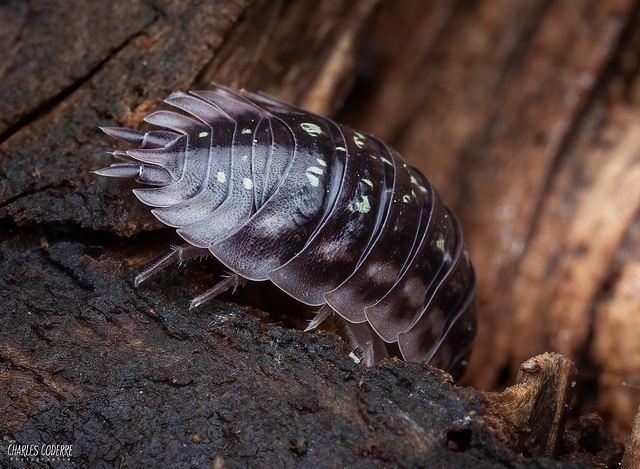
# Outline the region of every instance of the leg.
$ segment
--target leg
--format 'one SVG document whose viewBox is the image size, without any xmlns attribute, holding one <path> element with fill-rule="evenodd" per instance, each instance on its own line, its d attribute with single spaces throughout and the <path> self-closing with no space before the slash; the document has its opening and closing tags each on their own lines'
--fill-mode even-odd
<svg viewBox="0 0 640 469">
<path fill-rule="evenodd" d="M 358 323 L 354 323 L 343 321 L 346 326 L 347 335 L 351 337 L 356 346 L 362 351 L 365 364 L 370 366 L 389 356 L 385 342 L 377 335 L 368 322 Z"/>
<path fill-rule="evenodd" d="M 316 315 L 309 323 L 305 331 L 306 332 L 314 329 L 318 326 L 334 312 L 332 308 L 326 303 L 316 312 Z"/>
<path fill-rule="evenodd" d="M 155 274 L 176 262 L 182 262 L 187 260 L 211 255 L 210 250 L 203 248 L 198 248 L 188 244 L 175 246 L 171 252 L 154 263 L 148 268 L 137 276 L 134 283 L 135 287 L 150 277 Z"/>
<path fill-rule="evenodd" d="M 193 299 L 190 304 L 190 309 L 198 306 L 232 287 L 235 289 L 239 286 L 246 284 L 248 280 L 236 274 L 231 274 L 226 278 L 207 291 Z"/>
</svg>

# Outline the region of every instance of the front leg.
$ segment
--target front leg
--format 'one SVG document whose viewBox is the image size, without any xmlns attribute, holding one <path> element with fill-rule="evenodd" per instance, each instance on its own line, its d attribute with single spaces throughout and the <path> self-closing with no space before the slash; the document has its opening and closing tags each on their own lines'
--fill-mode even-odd
<svg viewBox="0 0 640 469">
<path fill-rule="evenodd" d="M 205 248 L 199 248 L 185 243 L 184 245 L 174 246 L 172 251 L 154 263 L 140 274 L 136 276 L 134 284 L 136 288 L 141 283 L 147 279 L 171 265 L 177 262 L 182 262 L 187 260 L 209 256 L 211 255 L 210 251 Z"/>
<path fill-rule="evenodd" d="M 245 285 L 248 281 L 247 279 L 242 277 L 237 274 L 230 274 L 229 276 L 215 285 L 210 289 L 193 299 L 190 304 L 190 309 L 198 306 L 232 287 L 235 289 L 239 286 Z"/>
</svg>

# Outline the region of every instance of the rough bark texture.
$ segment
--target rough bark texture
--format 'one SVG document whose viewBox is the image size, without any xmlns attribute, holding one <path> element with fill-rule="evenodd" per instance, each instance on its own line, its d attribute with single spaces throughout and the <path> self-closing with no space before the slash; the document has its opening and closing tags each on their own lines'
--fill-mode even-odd
<svg viewBox="0 0 640 469">
<path fill-rule="evenodd" d="M 350 349 L 332 333 L 306 334 L 274 324 L 254 310 L 214 302 L 188 312 L 188 300 L 212 284 L 221 269 L 198 263 L 164 272 L 140 288 L 131 286 L 136 271 L 176 241 L 130 193 L 131 185 L 95 178 L 88 171 L 109 164 L 112 143 L 97 125 L 136 127 L 171 91 L 204 88 L 211 81 L 265 91 L 331 116 L 341 109 L 341 120 L 386 140 L 427 175 L 461 219 L 479 281 L 480 334 L 465 383 L 488 390 L 510 383 L 523 360 L 550 350 L 564 353 L 590 374 L 576 385 L 577 407 L 604 412 L 619 441 L 628 435 L 640 398 L 640 302 L 640 124 L 639 111 L 640 22 L 638 1 L 558 0 L 436 0 L 225 1 L 57 2 L 11 0 L 0 4 L 0 424 L 3 463 L 24 468 L 32 463 L 6 460 L 9 442 L 74 444 L 75 466 L 208 466 L 243 467 L 345 467 L 573 467 L 573 463 L 526 459 L 504 447 L 495 428 L 469 412 L 487 413 L 485 394 L 462 395 L 439 374 L 422 366 L 391 362 L 367 370 L 348 358 Z M 601 421 L 589 416 L 570 426 L 562 447 L 554 440 L 548 453 L 515 446 L 532 457 L 561 455 L 585 465 L 615 461 L 616 447 L 599 432 Z M 263 307 L 288 326 L 301 308 L 267 286 L 249 286 L 238 302 Z M 557 385 L 553 403 L 567 399 Z M 64 467 L 65 461 L 35 464 Z"/>
<path fill-rule="evenodd" d="M 640 48 L 638 1 L 445 1 L 434 2 L 410 2 L 401 9 L 384 2 L 374 34 L 376 49 L 384 67 L 368 94 L 359 96 L 345 114 L 352 124 L 386 139 L 413 164 L 421 167 L 460 217 L 478 277 L 479 337 L 465 382 L 490 390 L 526 358 L 547 351 L 559 351 L 575 360 L 583 374 L 578 380 L 578 396 L 597 396 L 599 408 L 610 419 L 613 431 L 621 441 L 629 433 L 632 416 L 640 401 L 639 288 L 636 273 L 639 258 L 640 168 L 638 60 Z"/>
<path fill-rule="evenodd" d="M 631 469 L 640 466 L 640 408 L 635 417 L 633 423 L 633 428 L 632 432 L 627 439 L 624 457 L 622 463 L 622 469 Z"/>
<path fill-rule="evenodd" d="M 332 332 L 306 333 L 269 323 L 265 313 L 216 301 L 194 311 L 186 308 L 196 289 L 208 281 L 212 273 L 201 265 L 182 272 L 174 268 L 135 290 L 129 272 L 147 260 L 144 252 L 149 236 L 124 239 L 75 228 L 11 229 L 2 228 L 3 299 L 0 334 L 0 430 L 4 438 L 0 461 L 10 467 L 48 466 L 63 467 L 209 467 L 217 456 L 229 467 L 438 467 L 589 467 L 584 465 L 526 458 L 506 448 L 506 444 L 532 456 L 552 456 L 558 453 L 556 438 L 539 437 L 532 423 L 553 431 L 563 431 L 558 423 L 567 408 L 567 381 L 572 379 L 572 364 L 561 356 L 535 358 L 535 368 L 525 363 L 519 384 L 500 394 L 453 387 L 445 374 L 421 365 L 390 361 L 371 368 L 356 363 L 349 355 L 351 349 Z M 73 444 L 71 461 L 15 457 L 11 444 Z M 580 444 L 563 453 L 578 455 Z M 620 447 L 610 446 L 620 459 Z"/>
</svg>

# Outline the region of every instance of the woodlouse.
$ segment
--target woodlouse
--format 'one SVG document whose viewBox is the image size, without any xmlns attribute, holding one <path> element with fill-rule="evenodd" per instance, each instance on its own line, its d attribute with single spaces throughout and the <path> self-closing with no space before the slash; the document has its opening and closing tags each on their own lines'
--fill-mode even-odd
<svg viewBox="0 0 640 469">
<path fill-rule="evenodd" d="M 399 350 L 405 360 L 431 364 L 458 376 L 463 372 L 476 334 L 475 278 L 456 216 L 443 204 L 426 177 L 378 139 L 269 96 L 215 85 L 212 90 L 172 94 L 165 102 L 186 114 L 161 110 L 146 116 L 145 122 L 167 129 L 144 132 L 122 128 L 103 128 L 106 133 L 141 147 L 113 153 L 126 160 L 94 172 L 102 176 L 131 177 L 150 187 L 133 189 L 135 194 L 163 224 L 174 227 L 187 244 L 179 247 L 136 277 L 136 285 L 173 262 L 212 254 L 234 273 L 191 302 L 193 307 L 225 290 L 249 280 L 269 280 L 291 296 L 308 305 L 321 307 L 307 329 L 312 329 L 335 311 L 342 318 L 369 365 Z"/>
</svg>

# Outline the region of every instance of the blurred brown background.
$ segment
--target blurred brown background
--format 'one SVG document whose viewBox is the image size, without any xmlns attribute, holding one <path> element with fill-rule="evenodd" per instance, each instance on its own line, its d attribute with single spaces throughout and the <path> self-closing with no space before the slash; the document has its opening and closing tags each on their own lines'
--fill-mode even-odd
<svg viewBox="0 0 640 469">
<path fill-rule="evenodd" d="M 123 186 L 96 181 L 87 171 L 108 164 L 111 141 L 97 130 L 98 125 L 135 126 L 172 91 L 205 87 L 211 81 L 268 92 L 381 137 L 423 171 L 460 218 L 478 277 L 479 336 L 465 383 L 487 390 L 511 383 L 521 361 L 548 350 L 571 356 L 582 373 L 577 405 L 604 413 L 619 440 L 626 436 L 640 400 L 640 80 L 640 2 L 629 0 L 433 0 L 217 1 L 82 2 L 27 2 L 11 0 L 0 3 L 0 218 L 25 228 L 58 223 L 130 236 L 160 226 Z"/>
</svg>

